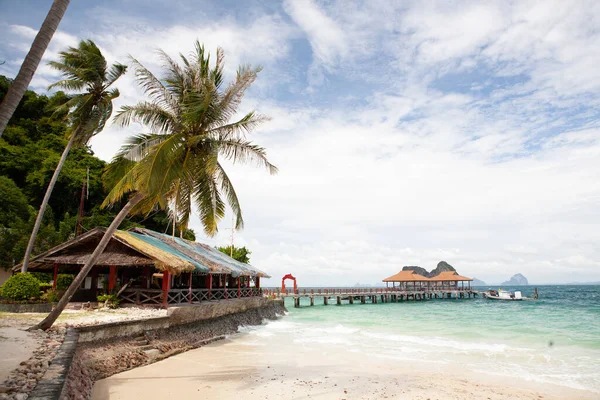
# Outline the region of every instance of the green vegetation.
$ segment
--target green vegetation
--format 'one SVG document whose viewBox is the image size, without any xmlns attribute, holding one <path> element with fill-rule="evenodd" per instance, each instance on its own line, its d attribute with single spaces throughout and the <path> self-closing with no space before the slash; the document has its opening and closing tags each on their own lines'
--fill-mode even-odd
<svg viewBox="0 0 600 400">
<path fill-rule="evenodd" d="M 118 125 L 127 126 L 132 122 L 142 123 L 150 132 L 130 138 L 107 168 L 103 178 L 104 186 L 109 192 L 101 206 L 118 206 L 126 203 L 114 218 L 94 251 L 50 314 L 32 329 L 48 329 L 60 315 L 103 251 L 114 233 L 128 215 L 140 215 L 144 222 L 160 209 L 170 209 L 174 223 L 181 230 L 187 229 L 193 205 L 198 210 L 205 232 L 209 235 L 214 235 L 228 203 L 235 216 L 237 229 L 243 226 L 241 207 L 233 186 L 219 160 L 220 156 L 234 163 L 252 163 L 264 167 L 273 175 L 278 169 L 268 161 L 265 149 L 252 143 L 245 137 L 268 118 L 251 111 L 235 122 L 230 121 L 237 113 L 245 92 L 255 80 L 261 69 L 248 66 L 239 67 L 235 81 L 224 86 L 223 71 L 224 52 L 219 48 L 212 68 L 209 55 L 197 41 L 196 48 L 189 59 L 181 55 L 183 66 L 162 52 L 166 76 L 160 80 L 135 59 L 131 61 L 135 68 L 137 81 L 150 99 L 131 106 L 123 106 L 115 118 Z M 63 112 L 70 122 L 78 120 L 77 105 L 61 107 L 73 100 L 62 99 L 52 117 Z M 75 89 L 84 87 L 70 87 L 62 81 L 55 85 Z M 70 67 L 65 70 L 68 74 L 74 69 Z"/>
<path fill-rule="evenodd" d="M 232 250 L 232 246 L 228 246 L 224 247 L 218 247 L 217 249 L 223 253 L 228 255 L 240 262 L 248 264 L 250 260 L 249 256 L 252 252 L 245 247 L 237 247 L 233 246 L 233 252 Z"/>
<path fill-rule="evenodd" d="M 112 101 L 120 95 L 117 88 L 108 89 L 126 72 L 127 66 L 116 63 L 107 70 L 107 62 L 98 47 L 90 40 L 80 42 L 77 48 L 70 47 L 68 51 L 60 52 L 60 61 L 53 61 L 48 63 L 54 68 L 61 72 L 64 79 L 52 84 L 49 89 L 60 88 L 72 91 L 86 90 L 82 93 L 70 95 L 53 108 L 54 116 L 64 117 L 68 124 L 67 135 L 69 139 L 58 162 L 44 196 L 25 252 L 22 268 L 23 273 L 27 271 L 29 261 L 49 200 L 68 155 L 72 148 L 86 146 L 91 138 L 102 131 L 106 123 L 112 114 L 113 107 Z"/>
<path fill-rule="evenodd" d="M 40 297 L 42 300 L 51 303 L 57 303 L 60 298 L 60 296 L 57 290 L 50 289 Z"/>
<path fill-rule="evenodd" d="M 119 302 L 118 296 L 115 294 L 103 294 L 105 295 L 101 295 L 97 296 L 97 301 L 100 303 L 105 303 L 105 305 L 109 308 L 115 309 L 118 308 Z"/>
<path fill-rule="evenodd" d="M 31 299 L 38 299 L 40 296 L 40 283 L 34 276 L 29 273 L 19 273 L 10 277 L 2 286 L 2 296 L 13 301 L 25 301 Z"/>
<path fill-rule="evenodd" d="M 56 289 L 61 290 L 66 290 L 71 284 L 75 278 L 75 276 L 71 274 L 58 274 L 57 276 Z"/>
<path fill-rule="evenodd" d="M 61 91 L 50 96 L 39 95 L 32 91 L 27 91 L 15 112 L 4 134 L 0 139 L 0 233 L 0 267 L 7 269 L 21 262 L 35 221 L 36 213 L 44 196 L 45 191 L 68 140 L 66 136 L 69 124 L 54 111 L 57 104 L 64 104 L 68 96 Z M 116 214 L 114 211 L 101 209 L 100 205 L 107 194 L 102 185 L 102 176 L 106 163 L 95 156 L 88 146 L 71 149 L 55 187 L 55 195 L 51 197 L 33 251 L 35 255 L 74 237 L 77 225 L 77 216 L 82 187 L 89 167 L 89 197 L 85 199 L 85 212 L 82 221 L 83 232 L 98 226 L 108 226 Z M 167 231 L 171 222 L 166 211 L 154 210 L 150 215 L 141 217 L 132 217 L 124 221 L 121 228 L 127 229 L 137 226 L 163 232 Z M 0 102 L 12 81 L 0 75 Z M 195 240 L 194 231 L 185 229 L 183 235 L 184 239 Z M 52 281 L 52 274 L 47 274 L 49 279 L 39 279 L 46 282 Z"/>
</svg>

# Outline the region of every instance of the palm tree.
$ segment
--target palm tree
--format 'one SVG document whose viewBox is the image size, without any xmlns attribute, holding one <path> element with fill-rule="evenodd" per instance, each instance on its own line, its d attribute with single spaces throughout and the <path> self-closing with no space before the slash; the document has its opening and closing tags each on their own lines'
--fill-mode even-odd
<svg viewBox="0 0 600 400">
<path fill-rule="evenodd" d="M 80 42 L 79 46 L 60 53 L 60 61 L 48 63 L 53 67 L 61 72 L 64 78 L 48 88 L 62 88 L 72 91 L 86 91 L 79 94 L 73 95 L 68 102 L 56 108 L 55 115 L 68 114 L 70 128 L 68 132 L 70 137 L 52 177 L 40 207 L 32 233 L 26 250 L 22 267 L 22 273 L 27 271 L 29 261 L 41 223 L 51 195 L 61 170 L 70 151 L 73 146 L 85 146 L 93 136 L 102 131 L 113 110 L 112 100 L 119 96 L 119 89 L 109 87 L 126 72 L 127 66 L 117 63 L 108 68 L 107 63 L 99 48 L 90 40 Z"/>
<path fill-rule="evenodd" d="M 69 4 L 70 0 L 54 0 L 52 5 L 43 23 L 32 44 L 31 48 L 26 57 L 16 77 L 5 96 L 0 107 L 0 137 L 1 137 L 9 121 L 28 87 L 45 51 L 64 15 Z"/>
<path fill-rule="evenodd" d="M 232 122 L 246 90 L 255 80 L 260 69 L 241 65 L 234 81 L 223 88 L 223 49 L 218 49 L 214 68 L 210 68 L 210 56 L 197 41 L 195 51 L 189 59 L 181 55 L 183 65 L 179 65 L 165 53 L 161 52 L 166 74 L 162 81 L 136 60 L 132 58 L 138 82 L 150 99 L 131 106 L 123 106 L 114 120 L 123 126 L 138 122 L 148 127 L 151 133 L 135 136 L 126 143 L 105 172 L 105 184 L 111 189 L 102 206 L 117 204 L 127 195 L 131 196 L 125 207 L 113 221 L 97 247 L 53 311 L 35 328 L 48 329 L 58 317 L 72 296 L 88 274 L 116 230 L 128 213 L 148 213 L 157 207 L 168 208 L 170 203 L 176 210 L 180 226 L 187 226 L 193 205 L 197 206 L 206 234 L 216 234 L 219 220 L 224 216 L 225 206 L 224 196 L 235 214 L 238 228 L 244 226 L 240 204 L 232 184 L 219 161 L 219 155 L 234 162 L 253 162 L 265 167 L 274 175 L 278 169 L 268 161 L 265 150 L 246 139 L 246 135 L 268 118 L 253 112 L 248 113 L 239 120 Z"/>
</svg>

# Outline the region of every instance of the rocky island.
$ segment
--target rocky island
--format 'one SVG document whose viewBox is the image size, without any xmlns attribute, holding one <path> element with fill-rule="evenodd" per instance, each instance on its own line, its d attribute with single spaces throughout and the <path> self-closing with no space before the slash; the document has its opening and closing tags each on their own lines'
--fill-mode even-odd
<svg viewBox="0 0 600 400">
<path fill-rule="evenodd" d="M 428 272 L 425 268 L 417 266 L 404 266 L 402 270 L 411 270 L 420 275 L 430 278 L 437 276 L 441 273 L 445 271 L 452 271 L 456 272 L 456 269 L 446 262 L 441 260 L 437 265 L 435 269 L 430 272 Z"/>
<path fill-rule="evenodd" d="M 529 283 L 526 277 L 520 273 L 516 273 L 518 274 L 513 275 L 509 280 L 501 283 L 501 285 L 512 286 L 529 285 Z"/>
<path fill-rule="evenodd" d="M 475 278 L 473 278 L 473 280 L 471 284 L 473 286 L 488 286 L 487 283 L 479 279 Z"/>
</svg>

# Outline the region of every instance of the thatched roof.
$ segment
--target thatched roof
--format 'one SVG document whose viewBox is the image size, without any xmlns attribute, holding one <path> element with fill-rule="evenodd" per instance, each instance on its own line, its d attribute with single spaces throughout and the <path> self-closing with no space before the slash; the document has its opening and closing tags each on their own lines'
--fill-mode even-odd
<svg viewBox="0 0 600 400">
<path fill-rule="evenodd" d="M 428 279 L 432 280 L 430 281 L 435 281 L 439 282 L 444 281 L 472 281 L 473 279 L 459 275 L 457 272 L 453 271 L 446 271 L 442 272 L 438 275 Z"/>
<path fill-rule="evenodd" d="M 230 274 L 235 277 L 242 275 L 247 276 L 270 276 L 250 265 L 241 263 L 211 247 L 206 245 L 168 236 L 151 230 L 137 228 L 131 231 L 118 231 L 114 234 L 105 250 L 100 257 L 96 265 L 109 266 L 138 266 L 149 265 L 161 270 L 167 270 L 171 273 L 178 274 L 185 272 L 190 272 L 220 274 Z M 54 264 L 69 265 L 84 265 L 104 234 L 106 228 L 96 228 L 86 233 L 32 258 L 29 269 L 34 270 L 52 269 Z M 22 267 L 18 265 L 12 269 L 16 271 Z"/>
<path fill-rule="evenodd" d="M 431 279 L 418 274 L 411 270 L 403 270 L 398 273 L 383 280 L 383 282 L 421 282 L 428 281 Z"/>
</svg>

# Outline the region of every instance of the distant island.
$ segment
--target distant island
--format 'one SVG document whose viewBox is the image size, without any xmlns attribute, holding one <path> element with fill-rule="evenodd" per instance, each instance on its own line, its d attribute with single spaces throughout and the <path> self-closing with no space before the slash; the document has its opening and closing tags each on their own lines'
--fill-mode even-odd
<svg viewBox="0 0 600 400">
<path fill-rule="evenodd" d="M 441 261 L 437 264 L 436 268 L 429 272 L 424 268 L 417 266 L 404 266 L 401 270 L 411 270 L 420 275 L 430 278 L 434 277 L 445 271 L 452 271 L 456 272 L 456 269 L 446 262 L 445 261 Z"/>
<path fill-rule="evenodd" d="M 519 273 L 513 275 L 509 280 L 501 283 L 501 285 L 512 286 L 529 285 L 527 278 L 523 275 Z"/>
<path fill-rule="evenodd" d="M 473 281 L 471 283 L 472 286 L 489 286 L 485 282 L 476 278 L 473 278 Z"/>
</svg>

